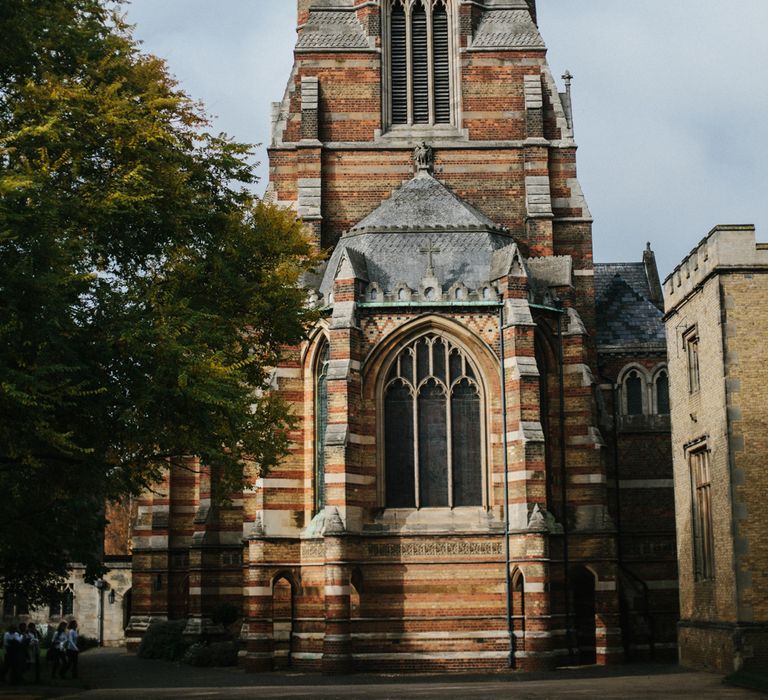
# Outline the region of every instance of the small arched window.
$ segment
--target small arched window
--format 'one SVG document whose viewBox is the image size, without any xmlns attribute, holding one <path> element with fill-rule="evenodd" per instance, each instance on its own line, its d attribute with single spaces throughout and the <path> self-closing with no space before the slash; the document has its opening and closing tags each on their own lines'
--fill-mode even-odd
<svg viewBox="0 0 768 700">
<path fill-rule="evenodd" d="M 661 415 L 670 415 L 669 383 L 669 378 L 666 370 L 661 370 L 657 375 L 655 382 L 656 414 Z"/>
<path fill-rule="evenodd" d="M 435 335 L 430 335 L 418 339 L 400 351 L 389 372 L 384 389 L 384 411 L 386 507 L 406 508 L 477 506 L 483 503 L 482 487 L 481 406 L 480 392 L 475 371 L 465 353 L 445 339 Z"/>
<path fill-rule="evenodd" d="M 325 505 L 325 439 L 328 422 L 328 392 L 327 383 L 329 360 L 329 345 L 325 341 L 318 354 L 315 375 L 315 489 L 315 500 L 314 507 L 316 513 L 321 511 Z"/>
<path fill-rule="evenodd" d="M 389 94 L 390 122 L 394 125 L 430 124 L 451 124 L 451 83 L 450 58 L 451 44 L 448 0 L 387 0 L 389 12 Z"/>
<path fill-rule="evenodd" d="M 632 416 L 644 414 L 643 405 L 643 398 L 644 382 L 642 377 L 637 370 L 632 370 L 627 375 L 624 381 L 625 399 L 625 407 L 626 415 Z"/>
</svg>

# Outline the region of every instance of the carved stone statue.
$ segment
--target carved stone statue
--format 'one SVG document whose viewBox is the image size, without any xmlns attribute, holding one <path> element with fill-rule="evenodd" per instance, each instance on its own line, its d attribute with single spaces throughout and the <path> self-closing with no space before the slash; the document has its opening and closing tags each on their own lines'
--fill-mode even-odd
<svg viewBox="0 0 768 700">
<path fill-rule="evenodd" d="M 434 152 L 432 147 L 425 142 L 423 142 L 414 149 L 414 159 L 417 172 L 426 172 L 430 173 L 433 171 L 434 163 Z"/>
</svg>

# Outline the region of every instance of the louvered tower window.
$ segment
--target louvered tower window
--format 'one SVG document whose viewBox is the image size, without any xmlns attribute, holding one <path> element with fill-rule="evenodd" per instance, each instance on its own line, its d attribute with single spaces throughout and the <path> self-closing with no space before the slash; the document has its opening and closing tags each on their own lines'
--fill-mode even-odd
<svg viewBox="0 0 768 700">
<path fill-rule="evenodd" d="M 428 335 L 415 341 L 400 351 L 389 372 L 384 389 L 384 415 L 386 506 L 394 508 L 481 506 L 483 502 L 482 415 L 480 390 L 476 372 L 464 352 L 440 336 Z"/>
<path fill-rule="evenodd" d="M 389 26 L 390 120 L 393 125 L 446 125 L 451 123 L 451 44 L 448 0 L 390 0 Z"/>
</svg>

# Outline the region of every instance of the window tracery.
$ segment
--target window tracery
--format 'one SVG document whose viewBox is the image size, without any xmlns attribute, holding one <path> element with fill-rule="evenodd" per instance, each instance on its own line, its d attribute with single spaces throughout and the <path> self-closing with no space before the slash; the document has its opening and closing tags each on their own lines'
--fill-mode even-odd
<svg viewBox="0 0 768 700">
<path fill-rule="evenodd" d="M 400 351 L 390 369 L 384 389 L 385 472 L 387 507 L 408 508 L 478 506 L 483 504 L 482 414 L 481 394 L 476 372 L 465 353 L 445 338 L 435 335 L 427 335 L 416 340 Z"/>
</svg>

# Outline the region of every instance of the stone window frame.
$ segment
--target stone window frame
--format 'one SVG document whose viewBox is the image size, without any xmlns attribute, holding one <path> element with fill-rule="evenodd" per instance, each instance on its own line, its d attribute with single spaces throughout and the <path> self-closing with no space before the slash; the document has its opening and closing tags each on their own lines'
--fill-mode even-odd
<svg viewBox="0 0 768 700">
<path fill-rule="evenodd" d="M 386 361 L 381 366 L 376 385 L 376 418 L 377 470 L 378 480 L 377 499 L 379 507 L 386 510 L 415 511 L 426 511 L 466 509 L 476 508 L 486 510 L 490 508 L 490 460 L 489 456 L 490 414 L 488 402 L 489 396 L 485 378 L 480 369 L 480 364 L 469 348 L 452 334 L 431 327 L 407 336 L 400 341 L 388 354 Z M 455 506 L 441 507 L 419 506 L 418 480 L 415 484 L 416 508 L 401 508 L 388 506 L 386 502 L 386 484 L 387 476 L 385 446 L 385 397 L 388 386 L 387 380 L 394 365 L 406 349 L 416 345 L 421 339 L 430 336 L 435 336 L 451 347 L 458 349 L 463 354 L 475 377 L 475 384 L 478 392 L 480 407 L 481 504 L 470 506 Z M 454 497 L 449 481 L 449 501 L 451 505 Z M 414 467 L 418 471 L 418 462 Z"/>
<path fill-rule="evenodd" d="M 460 93 L 461 79 L 460 52 L 461 40 L 459 16 L 459 2 L 455 0 L 383 0 L 381 6 L 381 75 L 382 133 L 392 133 L 393 135 L 423 137 L 425 133 L 431 131 L 439 133 L 456 132 L 460 125 Z M 401 4 L 406 11 L 406 27 L 409 27 L 408 17 L 413 5 L 418 2 L 423 2 L 428 13 L 429 38 L 428 47 L 430 58 L 429 63 L 430 123 L 413 123 L 412 69 L 410 60 L 407 60 L 408 103 L 407 107 L 408 119 L 406 124 L 393 124 L 392 117 L 391 90 L 391 8 L 397 3 Z M 431 30 L 431 22 L 429 18 L 433 5 L 439 2 L 445 5 L 448 17 L 450 102 L 450 124 L 434 124 L 434 93 Z M 406 44 L 409 59 L 411 54 L 409 29 Z"/>
<path fill-rule="evenodd" d="M 697 583 L 715 580 L 715 570 L 714 521 L 712 510 L 712 500 L 711 449 L 705 439 L 692 444 L 686 450 L 686 463 L 688 467 L 690 483 L 690 496 L 692 559 L 694 579 Z"/>
<path fill-rule="evenodd" d="M 666 375 L 667 381 L 667 396 L 668 404 L 670 403 L 670 378 L 668 366 L 666 363 L 662 363 L 655 368 L 652 374 L 650 388 L 652 397 L 652 401 L 651 405 L 653 414 L 663 416 L 669 416 L 671 412 L 671 407 L 668 405 L 668 412 L 662 413 L 659 409 L 658 380 L 662 375 Z"/>
<path fill-rule="evenodd" d="M 625 417 L 641 416 L 647 416 L 654 412 L 651 408 L 655 406 L 655 397 L 653 394 L 653 384 L 651 380 L 651 374 L 647 368 L 637 363 L 631 363 L 623 367 L 619 375 L 619 379 L 618 384 L 620 388 L 620 414 Z M 627 382 L 635 371 L 638 375 L 641 382 L 641 389 L 642 409 L 641 413 L 630 414 L 629 410 Z"/>
<path fill-rule="evenodd" d="M 74 614 L 76 597 L 74 582 L 68 582 L 57 589 L 51 596 L 48 603 L 49 613 L 49 619 L 62 619 L 68 617 L 72 617 Z"/>
<path fill-rule="evenodd" d="M 314 438 L 314 449 L 312 457 L 312 481 L 313 485 L 312 498 L 312 510 L 314 515 L 322 511 L 325 506 L 325 434 L 321 434 L 321 422 L 323 414 L 320 409 L 320 388 L 322 379 L 325 378 L 326 385 L 325 394 L 326 404 L 325 425 L 327 429 L 328 409 L 327 402 L 328 398 L 327 387 L 328 370 L 330 365 L 330 340 L 323 334 L 317 340 L 314 357 L 312 361 L 312 422 Z"/>
<path fill-rule="evenodd" d="M 697 325 L 694 325 L 683 332 L 682 337 L 685 354 L 689 394 L 693 395 L 700 393 L 701 383 L 700 352 L 700 337 Z"/>
</svg>

